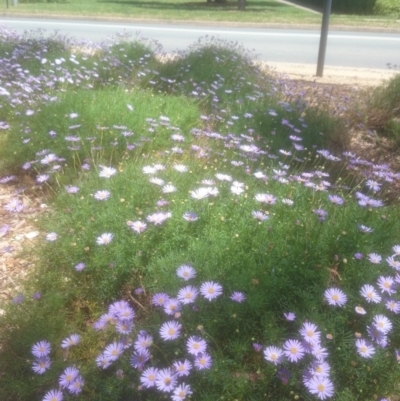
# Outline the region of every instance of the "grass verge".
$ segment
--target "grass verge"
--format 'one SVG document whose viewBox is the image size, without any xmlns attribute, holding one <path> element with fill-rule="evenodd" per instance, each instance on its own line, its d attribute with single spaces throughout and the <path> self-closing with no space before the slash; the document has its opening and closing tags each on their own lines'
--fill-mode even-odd
<svg viewBox="0 0 400 401">
<path fill-rule="evenodd" d="M 258 2 L 249 2 L 244 12 L 237 11 L 237 1 L 228 1 L 219 3 L 202 1 L 196 2 L 189 2 L 182 0 L 168 0 L 161 2 L 143 1 L 138 3 L 124 0 L 118 2 L 112 1 L 101 1 L 89 0 L 82 2 L 75 0 L 65 2 L 34 2 L 20 3 L 15 7 L 11 6 L 7 9 L 5 3 L 0 6 L 0 11 L 6 15 L 22 15 L 33 16 L 38 15 L 72 17 L 123 18 L 143 20 L 215 22 L 249 24 L 281 24 L 320 25 L 322 16 L 273 0 L 262 0 Z M 399 28 L 396 15 L 362 16 L 339 14 L 333 14 L 330 21 L 331 25 L 346 25 L 356 27 L 368 27 Z"/>
</svg>

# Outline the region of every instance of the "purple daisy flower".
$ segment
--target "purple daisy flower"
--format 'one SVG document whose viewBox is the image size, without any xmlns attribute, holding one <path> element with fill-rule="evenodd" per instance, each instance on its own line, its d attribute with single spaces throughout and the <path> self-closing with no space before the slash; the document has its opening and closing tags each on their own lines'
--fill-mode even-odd
<svg viewBox="0 0 400 401">
<path fill-rule="evenodd" d="M 210 301 L 211 301 L 221 295 L 223 291 L 222 286 L 217 283 L 215 283 L 211 281 L 202 284 L 200 288 L 200 292 L 203 296 L 205 298 Z"/>
<path fill-rule="evenodd" d="M 14 213 L 18 213 L 22 211 L 24 207 L 23 203 L 18 199 L 13 199 L 7 203 L 4 207 L 5 210 Z"/>
<path fill-rule="evenodd" d="M 285 357 L 286 356 L 290 362 L 297 362 L 301 359 L 302 359 L 305 353 L 304 349 L 301 343 L 297 340 L 287 340 L 283 345 Z"/>
<path fill-rule="evenodd" d="M 86 268 L 86 264 L 82 262 L 79 263 L 74 266 L 74 267 L 76 271 L 80 272 Z"/>
<path fill-rule="evenodd" d="M 306 384 L 306 385 L 311 394 L 315 394 L 319 399 L 323 400 L 326 398 L 332 397 L 334 393 L 334 387 L 332 382 L 327 377 L 315 376 L 314 375 Z"/>
<path fill-rule="evenodd" d="M 44 357 L 49 355 L 51 350 L 51 344 L 47 341 L 41 341 L 35 344 L 34 344 L 31 351 L 33 355 L 37 358 L 39 358 Z"/>
<path fill-rule="evenodd" d="M 194 268 L 190 265 L 186 265 L 186 264 L 179 267 L 178 268 L 176 272 L 177 276 L 181 278 L 186 281 L 190 280 L 192 278 L 196 277 L 196 272 Z"/>
<path fill-rule="evenodd" d="M 147 228 L 147 224 L 142 222 L 138 220 L 138 221 L 131 222 L 133 221 L 128 221 L 127 224 L 132 230 L 140 234 L 140 233 L 144 232 Z"/>
<path fill-rule="evenodd" d="M 141 385 L 146 388 L 150 388 L 155 386 L 156 384 L 156 379 L 158 375 L 158 369 L 151 367 L 143 371 L 143 372 L 140 378 Z"/>
<path fill-rule="evenodd" d="M 355 344 L 357 349 L 358 354 L 364 358 L 371 358 L 372 356 L 375 352 L 375 350 L 373 346 L 363 339 L 358 339 Z"/>
<path fill-rule="evenodd" d="M 122 343 L 120 342 L 112 342 L 114 343 L 108 345 L 105 349 L 104 351 L 104 355 L 109 361 L 113 361 L 117 360 L 122 353 L 123 353 L 124 347 Z"/>
<path fill-rule="evenodd" d="M 344 199 L 341 197 L 337 195 L 328 195 L 328 198 L 330 202 L 335 204 L 338 205 L 343 205 L 344 203 Z"/>
<path fill-rule="evenodd" d="M 186 345 L 188 353 L 195 356 L 206 351 L 207 347 L 207 344 L 205 340 L 197 336 L 191 336 L 187 341 Z"/>
<path fill-rule="evenodd" d="M 252 346 L 253 344 L 253 349 L 257 352 L 261 352 L 263 347 L 262 348 L 262 344 L 258 343 L 253 343 Z"/>
<path fill-rule="evenodd" d="M 57 390 L 49 390 L 51 391 L 47 392 L 43 399 L 43 401 L 62 401 L 63 399 L 63 394 L 61 391 Z"/>
<path fill-rule="evenodd" d="M 166 302 L 169 300 L 169 296 L 167 294 L 163 293 L 158 293 L 152 296 L 152 304 L 155 306 L 165 306 Z"/>
<path fill-rule="evenodd" d="M 153 341 L 153 337 L 146 332 L 144 331 L 140 332 L 139 333 L 137 339 L 134 344 L 134 349 L 138 351 L 143 350 L 148 348 L 152 345 Z"/>
<path fill-rule="evenodd" d="M 276 365 L 282 362 L 284 358 L 284 352 L 280 348 L 273 346 L 269 346 L 271 347 L 267 347 L 264 351 L 264 357 L 267 361 L 271 362 Z"/>
<path fill-rule="evenodd" d="M 145 364 L 150 358 L 151 357 L 150 353 L 147 348 L 139 351 L 134 351 L 130 359 L 130 363 L 132 367 L 137 369 L 142 370 Z"/>
<path fill-rule="evenodd" d="M 193 303 L 198 295 L 198 291 L 197 288 L 189 285 L 179 290 L 177 297 L 180 302 L 185 305 L 186 304 Z"/>
<path fill-rule="evenodd" d="M 79 374 L 79 370 L 74 367 L 67 367 L 61 375 L 59 379 L 59 383 L 62 388 L 66 388 L 76 379 Z"/>
<path fill-rule="evenodd" d="M 179 337 L 181 332 L 182 326 L 181 324 L 175 321 L 168 321 L 170 322 L 165 322 L 161 327 L 159 331 L 161 338 L 166 341 L 173 340 Z"/>
<path fill-rule="evenodd" d="M 185 400 L 187 396 L 191 395 L 193 393 L 190 386 L 185 384 L 186 383 L 182 383 L 176 387 L 173 391 L 173 393 L 171 397 L 172 401 L 181 401 Z"/>
<path fill-rule="evenodd" d="M 69 337 L 68 337 L 62 341 L 61 346 L 63 348 L 69 348 L 69 347 L 77 345 L 80 342 L 81 336 L 77 334 L 73 334 Z"/>
<path fill-rule="evenodd" d="M 192 365 L 190 361 L 186 359 L 183 361 L 177 361 L 173 363 L 173 366 L 178 377 L 182 377 L 187 376 L 189 375 L 192 368 Z"/>
<path fill-rule="evenodd" d="M 110 196 L 111 195 L 109 191 L 107 190 L 99 190 L 94 193 L 94 198 L 97 200 L 103 201 L 108 199 Z"/>
<path fill-rule="evenodd" d="M 204 352 L 197 355 L 194 362 L 194 366 L 199 370 L 206 370 L 211 368 L 212 364 L 212 359 L 210 355 Z"/>
<path fill-rule="evenodd" d="M 163 369 L 159 371 L 158 370 L 157 376 L 155 382 L 155 384 L 158 390 L 164 392 L 170 392 L 176 387 L 177 383 L 177 376 L 170 370 L 172 369 Z"/>
<path fill-rule="evenodd" d="M 49 177 L 50 179 L 49 175 L 44 174 L 42 175 L 38 175 L 36 179 L 36 182 L 40 183 L 44 183 L 44 182 L 48 181 Z"/>
<path fill-rule="evenodd" d="M 44 356 L 39 358 L 32 364 L 32 368 L 35 373 L 39 374 L 43 374 L 44 372 L 50 368 L 51 362 L 49 357 L 48 356 Z"/>
<path fill-rule="evenodd" d="M 235 293 L 234 291 L 230 297 L 231 300 L 235 302 L 240 303 L 244 302 L 246 298 L 244 294 L 241 292 L 235 291 Z"/>
<path fill-rule="evenodd" d="M 101 170 L 99 174 L 99 177 L 109 178 L 117 173 L 117 171 L 115 168 L 103 166 L 100 166 Z"/>
<path fill-rule="evenodd" d="M 381 300 L 381 298 L 376 291 L 373 286 L 366 284 L 361 288 L 360 293 L 367 301 L 369 303 L 379 303 Z"/>
<path fill-rule="evenodd" d="M 113 234 L 109 233 L 104 233 L 96 239 L 96 243 L 99 245 L 107 245 L 111 242 L 113 238 Z"/>
<path fill-rule="evenodd" d="M 51 242 L 56 241 L 58 237 L 57 233 L 52 232 L 52 233 L 47 234 L 46 236 L 46 240 Z"/>
<path fill-rule="evenodd" d="M 330 288 L 325 291 L 324 295 L 329 305 L 338 306 L 343 306 L 347 301 L 347 297 L 344 292 L 337 288 Z"/>
<path fill-rule="evenodd" d="M 192 212 L 187 212 L 183 214 L 183 218 L 187 221 L 189 222 L 193 222 L 198 220 L 198 215 L 196 213 Z"/>
<path fill-rule="evenodd" d="M 288 312 L 283 314 L 286 320 L 290 321 L 294 321 L 296 318 L 296 317 L 295 313 L 291 312 Z"/>
<path fill-rule="evenodd" d="M 70 393 L 76 395 L 81 393 L 83 385 L 84 385 L 84 381 L 81 375 L 78 375 L 72 383 L 67 388 Z"/>
<path fill-rule="evenodd" d="M 284 385 L 287 385 L 291 376 L 291 372 L 282 366 L 278 369 L 277 374 L 278 377 Z"/>
<path fill-rule="evenodd" d="M 174 315 L 179 312 L 181 308 L 181 304 L 179 300 L 176 298 L 169 298 L 165 303 L 163 307 L 164 312 L 169 315 Z"/>
<path fill-rule="evenodd" d="M 65 188 L 67 192 L 67 193 L 71 194 L 75 194 L 75 193 L 79 192 L 80 188 L 75 186 L 66 186 Z"/>
<path fill-rule="evenodd" d="M 100 354 L 96 359 L 96 365 L 101 368 L 104 369 L 108 368 L 111 364 L 111 359 L 107 357 L 103 354 Z"/>
<path fill-rule="evenodd" d="M 318 331 L 318 327 L 314 324 L 310 322 L 305 322 L 301 328 L 300 333 L 304 340 L 308 343 L 312 345 L 318 345 L 320 341 L 320 337 L 321 333 Z"/>
</svg>

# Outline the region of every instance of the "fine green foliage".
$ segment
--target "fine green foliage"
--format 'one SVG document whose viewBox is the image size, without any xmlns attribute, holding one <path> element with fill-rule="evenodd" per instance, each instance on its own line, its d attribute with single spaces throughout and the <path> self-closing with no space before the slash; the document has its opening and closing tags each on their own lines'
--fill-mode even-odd
<svg viewBox="0 0 400 401">
<path fill-rule="evenodd" d="M 150 367 L 165 369 L 186 358 L 194 367 L 187 376 L 176 379 L 189 385 L 193 400 L 318 400 L 318 396 L 303 375 L 308 368 L 309 380 L 317 380 L 316 353 L 323 352 L 330 367 L 326 380 L 335 387 L 326 397 L 341 401 L 370 401 L 396 394 L 400 376 L 396 361 L 400 340 L 399 300 L 395 285 L 384 286 L 381 279 L 398 279 L 400 216 L 399 204 L 386 202 L 391 183 L 399 178 L 385 165 L 374 165 L 345 151 L 348 139 L 343 121 L 321 110 L 310 109 L 304 101 L 286 102 L 280 99 L 279 84 L 256 68 L 245 50 L 216 41 L 196 44 L 178 59 L 159 61 L 152 49 L 140 43 L 110 43 L 97 52 L 83 54 L 60 45 L 51 53 L 14 38 L 26 75 L 7 75 L 10 84 L 2 95 L 15 107 L 1 107 L 1 185 L 31 181 L 24 193 L 40 195 L 48 210 L 35 222 L 40 234 L 24 257 L 35 259 L 35 267 L 10 300 L 0 302 L 0 400 L 5 401 L 43 400 L 50 390 L 59 388 L 67 400 L 103 401 L 185 399 L 163 388 L 168 380 L 148 389 L 142 375 Z M 315 324 L 320 337 L 316 343 L 303 344 L 306 354 L 296 362 L 288 360 L 293 352 L 287 351 L 285 360 L 267 359 L 268 346 L 284 347 L 289 340 L 302 340 L 301 330 L 308 323 Z M 379 315 L 387 316 L 393 328 L 387 330 L 388 345 L 384 347 L 368 335 L 367 325 L 376 329 Z M 84 380 L 80 395 L 74 396 L 62 373 L 68 368 L 78 369 Z M 51 365 L 36 373 L 38 360 L 36 345 L 41 341 L 49 341 Z M 152 336 L 145 348 L 152 358 L 137 362 L 139 337 Z M 29 98 L 20 97 L 21 82 L 29 83 L 39 76 L 48 78 L 32 88 Z M 155 306 L 163 293 L 182 302 L 177 308 Z M 373 344 L 374 353 L 368 358 L 354 342 L 360 336 Z M 375 302 L 359 292 L 365 284 L 373 285 L 382 302 Z M 194 335 L 207 343 L 200 356 L 187 343 Z M 14 204 L 2 205 L 4 212 L 22 216 L 17 193 Z M 346 300 L 326 296 L 327 289 L 343 290 Z M 159 330 L 166 323 L 180 326 L 175 339 L 173 329 Z M 66 341 L 73 333 L 81 337 L 74 343 Z M 368 314 L 355 313 L 356 306 L 362 306 Z M 4 43 L 4 58 L 13 49 Z M 189 277 L 176 272 L 184 266 Z M 192 304 L 189 292 L 199 294 Z M 284 316 L 291 311 L 295 320 Z M 395 306 L 387 307 L 389 297 Z"/>
</svg>

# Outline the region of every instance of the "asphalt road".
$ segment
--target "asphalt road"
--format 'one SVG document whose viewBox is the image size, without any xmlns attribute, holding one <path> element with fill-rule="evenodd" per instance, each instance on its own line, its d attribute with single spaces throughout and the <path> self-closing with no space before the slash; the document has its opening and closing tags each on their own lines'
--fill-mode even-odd
<svg viewBox="0 0 400 401">
<path fill-rule="evenodd" d="M 264 61 L 300 64 L 317 64 L 320 30 L 310 30 L 231 28 L 212 26 L 199 26 L 164 24 L 123 23 L 95 21 L 21 18 L 0 18 L 0 24 L 19 32 L 42 29 L 50 36 L 57 30 L 61 33 L 80 39 L 85 39 L 96 42 L 100 42 L 112 35 L 123 32 L 137 33 L 160 42 L 166 52 L 172 52 L 184 49 L 206 35 L 237 42 L 252 50 Z M 325 65 L 359 68 L 387 69 L 388 64 L 400 66 L 400 34 L 387 33 L 335 31 L 331 29 L 328 38 Z"/>
</svg>

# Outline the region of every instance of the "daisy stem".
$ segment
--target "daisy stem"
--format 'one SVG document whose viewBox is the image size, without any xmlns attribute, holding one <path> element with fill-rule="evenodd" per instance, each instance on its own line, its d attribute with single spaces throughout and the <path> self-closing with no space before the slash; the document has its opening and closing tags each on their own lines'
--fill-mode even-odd
<svg viewBox="0 0 400 401">
<path fill-rule="evenodd" d="M 146 312 L 147 312 L 147 309 L 133 297 L 131 296 L 133 295 L 129 294 L 130 297 L 134 303 L 135 303 Z"/>
<path fill-rule="evenodd" d="M 207 332 L 204 329 L 204 327 L 202 330 L 214 343 L 222 355 L 222 351 L 215 339 Z"/>
</svg>

